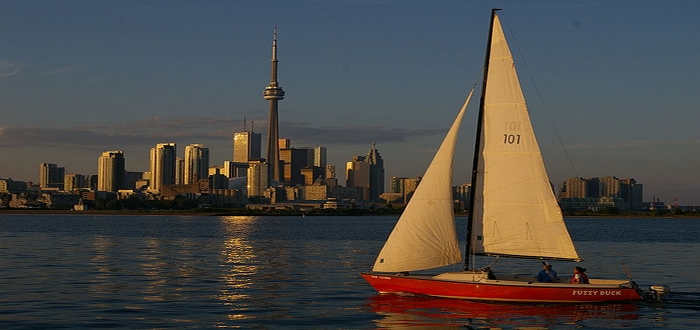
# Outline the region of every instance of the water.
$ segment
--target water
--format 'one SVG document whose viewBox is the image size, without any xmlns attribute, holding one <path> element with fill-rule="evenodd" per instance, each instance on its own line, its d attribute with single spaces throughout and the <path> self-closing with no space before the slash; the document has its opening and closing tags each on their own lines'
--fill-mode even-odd
<svg viewBox="0 0 700 330">
<path fill-rule="evenodd" d="M 567 223 L 590 276 L 626 277 L 622 260 L 640 285 L 668 284 L 674 291 L 664 303 L 602 304 L 555 306 L 479 303 L 456 300 L 378 295 L 357 274 L 369 268 L 395 221 L 394 217 L 271 217 L 25 215 L 0 213 L 0 329 L 111 328 L 157 328 L 200 329 L 205 328 L 364 329 L 445 326 L 472 329 L 576 329 L 580 328 L 693 329 L 700 327 L 700 291 L 697 256 L 700 246 L 700 219 L 567 219 Z M 495 271 L 534 273 L 539 269 L 535 261 L 501 261 Z M 554 263 L 560 275 L 567 275 L 572 264 Z"/>
</svg>

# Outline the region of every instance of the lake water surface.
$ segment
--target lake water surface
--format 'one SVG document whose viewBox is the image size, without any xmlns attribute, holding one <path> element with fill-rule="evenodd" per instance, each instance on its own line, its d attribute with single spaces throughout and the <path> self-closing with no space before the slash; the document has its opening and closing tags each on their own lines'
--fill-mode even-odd
<svg viewBox="0 0 700 330">
<path fill-rule="evenodd" d="M 456 300 L 379 295 L 359 277 L 359 273 L 368 270 L 397 218 L 388 216 L 320 217 L 109 216 L 0 214 L 0 329 L 111 328 L 177 328 L 182 329 L 225 328 L 368 329 L 442 326 L 472 329 L 576 329 L 580 328 L 679 329 L 700 329 L 700 286 L 698 282 L 700 242 L 700 219 L 570 218 L 567 224 L 590 276 L 628 278 L 623 262 L 641 287 L 664 283 L 674 291 L 662 303 L 646 302 L 617 304 L 555 305 L 490 304 Z M 495 267 L 497 273 L 535 274 L 540 268 L 535 260 L 500 260 Z M 575 265 L 556 261 L 555 268 L 564 278 Z"/>
</svg>

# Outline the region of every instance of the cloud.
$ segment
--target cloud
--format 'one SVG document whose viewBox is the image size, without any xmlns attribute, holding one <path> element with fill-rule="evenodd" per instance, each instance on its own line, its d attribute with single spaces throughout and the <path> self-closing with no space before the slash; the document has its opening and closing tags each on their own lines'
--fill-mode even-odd
<svg viewBox="0 0 700 330">
<path fill-rule="evenodd" d="M 68 66 L 64 66 L 64 67 L 51 71 L 41 73 L 44 75 L 52 75 L 64 73 L 72 72 L 76 70 L 76 68 L 74 67 Z"/>
<path fill-rule="evenodd" d="M 139 140 L 126 135 L 112 135 L 94 131 L 82 129 L 49 128 L 27 127 L 6 126 L 0 128 L 0 147 L 4 147 L 9 148 L 13 147 L 30 148 L 36 146 L 63 147 L 92 149 L 95 148 L 100 149 L 101 146 L 117 144 L 133 144 Z"/>
<path fill-rule="evenodd" d="M 408 130 L 400 128 L 390 128 L 383 126 L 330 126 L 312 127 L 305 123 L 291 122 L 293 123 L 280 123 L 280 135 L 284 138 L 290 138 L 295 145 L 301 144 L 342 145 L 364 145 L 370 142 L 375 141 L 383 143 L 406 141 L 408 137 L 443 134 L 445 130 L 444 128 L 436 129 L 430 129 Z"/>
<path fill-rule="evenodd" d="M 234 127 L 242 127 L 242 122 L 228 118 L 196 117 L 164 120 L 156 116 L 136 121 L 111 125 L 85 125 L 67 128 L 0 126 L 0 147 L 10 148 L 20 146 L 24 148 L 35 146 L 46 146 L 97 150 L 119 148 L 138 145 L 152 145 L 159 142 L 204 143 L 215 141 L 230 141 L 233 132 L 240 130 Z M 411 130 L 381 126 L 313 126 L 309 123 L 295 122 L 281 122 L 280 127 L 280 136 L 291 140 L 294 146 L 309 144 L 329 146 L 336 145 L 365 145 L 373 140 L 382 143 L 406 141 L 410 137 L 434 135 L 444 133 L 444 128 Z M 267 131 L 265 122 L 263 132 Z"/>
<path fill-rule="evenodd" d="M 3 60 L 0 60 L 0 78 L 5 77 L 16 75 L 22 71 L 24 67 L 24 65 L 15 62 Z"/>
</svg>

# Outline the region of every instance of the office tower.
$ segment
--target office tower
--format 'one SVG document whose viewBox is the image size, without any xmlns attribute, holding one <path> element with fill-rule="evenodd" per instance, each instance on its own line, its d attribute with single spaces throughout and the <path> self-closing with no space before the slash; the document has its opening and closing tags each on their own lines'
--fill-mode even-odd
<svg viewBox="0 0 700 330">
<path fill-rule="evenodd" d="M 184 158 L 178 157 L 176 158 L 175 171 L 175 180 L 174 184 L 180 185 L 184 183 L 184 173 L 185 163 Z"/>
<path fill-rule="evenodd" d="M 279 182 L 281 178 L 281 173 L 279 161 L 279 151 L 278 140 L 279 136 L 278 121 L 278 101 L 284 99 L 285 93 L 278 84 L 277 79 L 277 30 L 275 26 L 273 36 L 271 67 L 271 79 L 270 83 L 263 92 L 264 99 L 270 101 L 269 114 L 268 134 L 267 141 L 267 162 L 270 168 L 269 175 L 272 180 Z"/>
<path fill-rule="evenodd" d="M 580 198 L 593 197 L 589 193 L 589 186 L 590 188 L 589 180 L 579 177 L 568 178 L 562 185 L 562 188 L 559 193 L 559 198 Z"/>
<path fill-rule="evenodd" d="M 249 166 L 248 162 L 244 163 L 228 161 L 224 161 L 223 170 L 223 174 L 230 178 L 246 177 Z M 249 162 L 261 162 L 260 158 L 257 160 L 252 160 Z"/>
<path fill-rule="evenodd" d="M 362 191 L 362 196 L 356 196 L 364 200 L 369 200 L 370 174 L 370 164 L 365 161 L 365 157 L 361 156 L 353 156 L 353 160 L 346 163 L 346 188 L 360 188 Z"/>
<path fill-rule="evenodd" d="M 326 165 L 325 168 L 325 178 L 327 179 L 331 178 L 335 179 L 336 177 L 336 169 L 335 165 Z"/>
<path fill-rule="evenodd" d="M 280 154 L 280 162 L 282 165 L 282 174 L 281 182 L 292 185 L 304 185 L 304 180 L 301 171 L 304 168 L 311 167 L 311 158 L 313 155 L 313 149 L 305 148 L 281 148 L 279 152 Z"/>
<path fill-rule="evenodd" d="M 336 169 L 335 165 L 326 165 L 325 168 L 325 172 L 324 176 L 326 184 L 329 186 L 334 187 L 338 185 L 338 181 L 336 175 Z"/>
<path fill-rule="evenodd" d="M 66 174 L 64 177 L 64 191 L 72 191 L 75 189 L 88 188 L 88 184 L 87 184 L 85 175 L 79 174 Z"/>
<path fill-rule="evenodd" d="M 420 177 L 414 178 L 392 177 L 391 180 L 391 187 L 390 192 L 393 193 L 400 194 L 403 203 L 408 203 L 413 194 L 417 188 L 422 178 Z"/>
<path fill-rule="evenodd" d="M 259 160 L 261 157 L 261 134 L 252 132 L 236 132 L 233 136 L 233 162 L 242 163 L 247 163 L 252 160 Z"/>
<path fill-rule="evenodd" d="M 278 148 L 281 149 L 291 148 L 291 140 L 286 138 L 279 138 L 278 141 Z"/>
<path fill-rule="evenodd" d="M 471 195 L 471 183 L 465 183 L 460 185 L 453 188 L 454 199 L 458 203 L 460 210 L 465 210 L 467 207 L 469 199 Z"/>
<path fill-rule="evenodd" d="M 197 183 L 199 179 L 208 179 L 209 159 L 209 149 L 202 144 L 191 144 L 186 146 L 184 152 L 184 177 L 183 184 L 193 184 Z"/>
<path fill-rule="evenodd" d="M 176 173 L 176 161 L 177 157 L 176 148 L 176 143 L 158 143 L 155 147 L 150 149 L 150 173 L 151 177 L 150 186 L 150 190 L 153 192 L 159 193 L 164 185 L 175 183 Z"/>
<path fill-rule="evenodd" d="M 122 189 L 131 190 L 135 189 L 139 189 L 144 185 L 140 184 L 137 187 L 137 182 L 141 181 L 143 180 L 144 172 L 140 172 L 125 171 L 126 173 L 125 175 L 124 188 Z"/>
<path fill-rule="evenodd" d="M 124 187 L 125 177 L 126 173 L 125 168 L 125 160 L 123 151 L 104 151 L 98 159 L 98 176 L 97 191 L 116 192 Z"/>
<path fill-rule="evenodd" d="M 213 165 L 208 168 L 208 174 L 209 176 L 214 175 L 221 174 L 219 175 L 224 175 L 227 177 L 228 177 L 224 172 L 224 166 Z"/>
<path fill-rule="evenodd" d="M 59 190 L 63 190 L 64 186 L 65 167 L 59 167 L 55 164 L 49 163 L 40 163 L 40 188 L 54 188 Z"/>
<path fill-rule="evenodd" d="M 622 183 L 625 188 L 625 195 L 630 204 L 630 208 L 634 210 L 640 210 L 644 208 L 644 185 L 638 182 L 634 179 L 621 179 Z"/>
<path fill-rule="evenodd" d="M 99 176 L 96 174 L 89 174 L 88 176 L 87 174 L 85 179 L 89 189 L 95 191 L 97 191 L 98 181 Z"/>
<path fill-rule="evenodd" d="M 314 147 L 313 156 L 313 161 L 312 166 L 317 167 L 325 168 L 326 167 L 327 149 L 326 147 L 319 146 L 315 146 L 317 147 Z"/>
<path fill-rule="evenodd" d="M 373 142 L 371 148 L 366 156 L 354 156 L 352 161 L 346 164 L 346 180 L 348 188 L 363 188 L 363 200 L 378 200 L 384 189 L 384 173 L 383 160 Z"/>
<path fill-rule="evenodd" d="M 270 185 L 268 180 L 269 176 L 268 170 L 269 168 L 268 164 L 263 163 L 259 161 L 253 161 L 249 163 L 250 167 L 248 168 L 247 177 L 247 196 L 250 197 L 264 196 L 265 192 Z"/>
<path fill-rule="evenodd" d="M 319 167 L 308 167 L 300 169 L 301 177 L 303 181 L 303 185 L 305 186 L 318 185 L 323 184 L 321 185 L 326 185 L 324 177 L 324 169 Z"/>
<path fill-rule="evenodd" d="M 370 164 L 370 181 L 369 200 L 378 200 L 380 194 L 384 193 L 385 171 L 383 165 L 383 160 L 376 148 L 375 142 L 372 142 L 371 148 L 364 160 Z"/>
<path fill-rule="evenodd" d="M 621 190 L 620 179 L 613 177 L 610 176 L 606 177 L 599 177 L 600 183 L 600 189 L 601 197 L 606 197 L 615 199 L 616 198 L 622 198 L 621 194 Z"/>
<path fill-rule="evenodd" d="M 559 201 L 562 209 L 567 210 L 598 209 L 605 207 L 614 207 L 622 211 L 644 209 L 643 202 L 643 185 L 636 182 L 636 179 L 622 179 L 612 176 L 605 177 L 583 178 L 578 177 L 570 178 L 563 182 L 559 194 Z"/>
</svg>

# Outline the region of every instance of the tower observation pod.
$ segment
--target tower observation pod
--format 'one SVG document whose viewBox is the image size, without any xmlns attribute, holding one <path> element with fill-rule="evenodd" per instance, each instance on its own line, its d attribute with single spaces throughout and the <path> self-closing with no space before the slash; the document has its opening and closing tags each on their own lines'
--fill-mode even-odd
<svg viewBox="0 0 700 330">
<path fill-rule="evenodd" d="M 277 55 L 277 30 L 275 26 L 274 31 L 272 50 L 271 69 L 271 78 L 270 83 L 263 92 L 264 99 L 269 100 L 280 100 L 284 99 L 285 92 L 283 90 L 278 84 L 277 79 L 277 68 L 278 64 Z"/>
</svg>

